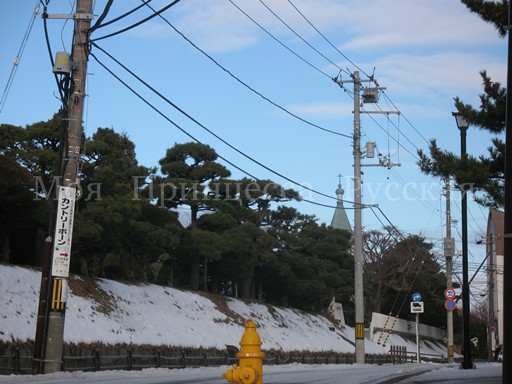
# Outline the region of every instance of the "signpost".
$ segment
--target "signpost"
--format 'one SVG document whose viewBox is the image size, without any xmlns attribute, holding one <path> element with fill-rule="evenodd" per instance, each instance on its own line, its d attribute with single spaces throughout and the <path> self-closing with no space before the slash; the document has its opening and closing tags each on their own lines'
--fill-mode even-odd
<svg viewBox="0 0 512 384">
<path fill-rule="evenodd" d="M 421 363 L 420 354 L 420 349 L 419 326 L 419 313 L 424 313 L 424 304 L 422 300 L 422 297 L 420 293 L 414 293 L 412 296 L 411 309 L 411 313 L 416 313 L 416 338 L 417 352 L 416 350 L 417 356 L 417 363 Z"/>
</svg>

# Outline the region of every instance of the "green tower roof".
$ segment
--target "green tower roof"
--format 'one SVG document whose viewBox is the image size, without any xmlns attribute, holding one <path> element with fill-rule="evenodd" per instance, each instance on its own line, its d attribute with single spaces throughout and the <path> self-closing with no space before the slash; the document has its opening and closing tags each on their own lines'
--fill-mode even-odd
<svg viewBox="0 0 512 384">
<path fill-rule="evenodd" d="M 337 202 L 336 208 L 330 225 L 333 228 L 346 230 L 352 233 L 352 229 L 347 215 L 345 209 L 343 205 L 343 197 L 344 191 L 342 187 L 341 188 L 341 181 L 336 190 Z"/>
</svg>

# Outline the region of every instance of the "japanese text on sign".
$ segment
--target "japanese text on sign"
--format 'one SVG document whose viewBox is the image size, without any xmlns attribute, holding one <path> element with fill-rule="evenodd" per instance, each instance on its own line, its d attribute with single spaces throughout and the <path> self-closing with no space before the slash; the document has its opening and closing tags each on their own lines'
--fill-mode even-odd
<svg viewBox="0 0 512 384">
<path fill-rule="evenodd" d="M 52 266 L 52 276 L 63 277 L 68 277 L 69 273 L 71 247 L 76 190 L 72 187 L 66 187 L 60 186 L 58 192 L 58 202 L 56 222 L 54 237 L 53 259 Z"/>
</svg>

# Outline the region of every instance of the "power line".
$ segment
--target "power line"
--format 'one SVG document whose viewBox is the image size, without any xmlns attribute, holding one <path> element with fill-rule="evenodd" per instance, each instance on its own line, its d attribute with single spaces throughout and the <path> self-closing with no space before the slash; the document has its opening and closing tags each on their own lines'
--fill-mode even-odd
<svg viewBox="0 0 512 384">
<path fill-rule="evenodd" d="M 370 76 L 356 64 L 352 61 L 337 48 L 330 40 L 326 38 L 324 34 L 321 33 L 319 29 L 315 27 L 303 13 L 293 4 L 291 0 L 287 0 L 292 6 L 305 20 L 321 37 L 343 57 L 349 62 L 357 69 L 364 74 L 369 78 L 370 78 Z"/>
<path fill-rule="evenodd" d="M 223 66 L 211 56 L 193 42 L 188 38 L 179 30 L 171 23 L 165 18 L 161 15 L 159 15 L 162 20 L 167 24 L 186 41 L 211 61 L 235 80 L 242 85 L 263 99 L 284 112 L 293 117 L 313 127 L 321 130 L 325 132 L 344 137 L 352 139 L 352 136 L 327 129 L 311 122 L 293 113 L 282 106 L 273 101 L 252 87 L 235 75 L 229 70 Z M 155 10 L 147 4 L 146 4 L 153 12 Z"/>
<path fill-rule="evenodd" d="M 405 120 L 414 130 L 427 144 L 430 144 L 430 141 L 425 138 L 421 133 L 407 118 L 407 117 L 402 114 L 402 115 Z M 395 104 L 389 97 L 385 91 L 382 91 L 382 93 L 387 100 L 392 104 L 392 106 L 398 110 L 398 109 Z"/>
<path fill-rule="evenodd" d="M 393 236 L 397 242 L 397 240 L 394 234 L 396 234 L 400 237 L 403 242 L 405 242 L 406 238 L 389 219 L 379 206 L 375 206 L 380 213 L 388 223 L 390 225 L 384 225 L 383 221 L 379 218 L 374 210 L 374 206 L 371 206 L 371 211 L 392 237 Z M 421 267 L 429 254 L 429 252 L 425 252 L 421 261 L 420 266 L 417 270 L 412 280 L 408 285 L 408 289 L 404 296 L 404 298 L 397 312 L 396 318 L 400 314 L 407 300 L 410 295 L 412 288 L 421 270 Z M 397 303 L 400 295 L 406 283 L 407 278 L 413 267 L 413 263 L 410 263 L 407 268 L 405 275 L 402 281 L 402 285 L 398 291 L 395 298 L 394 302 L 390 310 L 390 314 L 392 314 Z M 413 262 L 421 248 L 419 244 L 414 250 L 410 249 L 412 256 Z M 389 227 L 393 228 L 393 232 L 389 231 Z M 391 327 L 388 332 L 391 333 Z"/>
<path fill-rule="evenodd" d="M 335 63 L 324 55 L 308 42 L 288 24 L 271 9 L 267 4 L 262 1 L 264 0 L 259 0 L 262 5 L 270 12 L 283 24 L 293 33 L 301 40 L 322 57 L 336 67 L 341 71 L 344 70 L 340 67 Z"/>
<path fill-rule="evenodd" d="M 419 157 L 407 148 L 398 140 L 393 137 L 393 141 L 400 147 L 404 149 L 407 152 L 413 157 L 419 160 Z M 386 130 L 375 118 L 372 114 L 368 114 L 369 118 L 385 133 L 389 136 L 389 134 Z M 351 91 L 345 87 L 340 85 L 345 92 L 349 94 L 353 100 L 353 96 Z M 404 137 L 417 149 L 419 149 L 407 138 L 408 137 L 403 134 Z M 382 112 L 384 112 L 379 105 L 378 109 Z M 397 129 L 400 132 L 399 128 L 392 122 L 392 123 Z M 368 112 L 363 107 L 362 109 L 363 111 Z M 402 117 L 403 115 L 399 112 Z"/>
<path fill-rule="evenodd" d="M 20 62 L 23 54 L 31 32 L 36 17 L 39 13 L 39 9 L 38 4 L 41 0 L 36 0 L 35 8 L 30 19 L 28 26 L 21 43 L 17 54 L 12 63 L 13 65 L 1 98 L 0 101 L 0 113 L 2 112 L 4 107 L 13 82 Z"/>
<path fill-rule="evenodd" d="M 282 23 L 301 40 L 322 57 L 341 71 L 343 69 L 323 54 L 308 42 L 287 23 L 280 17 L 266 4 L 261 0 L 259 1 Z M 350 61 L 350 63 L 367 75 L 370 78 L 374 77 L 367 74 L 363 71 L 353 62 L 333 45 L 297 8 L 290 0 L 290 3 L 297 11 L 319 34 L 345 58 Z M 396 143 L 418 160 L 420 159 L 416 155 L 409 151 L 396 139 L 392 138 Z M 399 111 L 397 107 L 384 91 L 382 91 L 386 98 L 397 111 Z M 419 149 L 407 136 L 402 133 L 405 139 L 417 150 Z M 425 141 L 428 142 L 414 126 L 413 127 L 407 118 L 406 120 Z M 401 133 L 400 128 L 393 122 L 391 122 L 399 134 Z M 383 127 L 372 117 L 370 118 L 382 129 L 385 131 Z M 377 108 L 384 113 L 381 107 L 377 103 Z M 389 136 L 389 132 L 385 132 Z"/>
<path fill-rule="evenodd" d="M 106 4 L 104 9 L 102 13 L 98 18 L 95 24 L 90 28 L 88 32 L 89 34 L 93 32 L 95 30 L 100 27 L 103 21 L 106 17 L 109 11 L 112 4 L 113 4 L 113 0 L 108 0 L 107 4 Z"/>
<path fill-rule="evenodd" d="M 133 24 L 118 31 L 90 40 L 90 42 L 98 41 L 104 39 L 112 37 L 125 32 L 138 26 L 141 25 L 164 12 L 168 9 L 173 6 L 181 0 L 175 0 L 169 4 L 158 11 L 153 11 L 155 12 L 151 15 Z M 146 2 L 144 5 L 148 5 Z"/>
<path fill-rule="evenodd" d="M 375 81 L 374 76 L 367 73 L 351 60 L 342 52 L 315 26 L 313 24 L 298 8 L 291 0 L 287 0 L 297 12 L 326 42 L 338 52 L 341 56 L 352 64 L 356 68 L 363 73 L 370 79 L 378 86 L 377 82 Z M 407 117 L 400 113 L 403 118 L 426 143 L 429 144 L 429 142 L 421 133 L 410 121 Z M 384 90 L 382 90 L 382 93 L 386 99 L 390 102 L 393 107 L 398 111 L 397 107 Z M 414 157 L 419 160 L 419 158 L 394 139 L 397 143 L 401 147 Z M 418 148 L 406 135 L 402 133 L 406 140 L 418 151 Z M 393 123 L 392 123 L 395 127 L 400 134 L 400 129 Z M 373 117 L 372 116 L 372 120 L 380 126 Z M 325 58 L 324 54 L 321 56 Z"/>
<path fill-rule="evenodd" d="M 63 110 L 67 110 L 68 104 L 68 91 L 70 84 L 70 76 L 64 75 L 59 81 L 59 77 L 57 73 L 54 73 L 54 76 L 59 94 Z M 49 56 L 50 62 L 52 67 L 54 67 L 54 60 L 49 35 L 47 21 L 48 17 L 47 11 L 47 7 L 50 0 L 46 0 L 46 2 L 44 5 L 42 16 L 43 22 L 43 27 L 47 49 Z M 73 39 L 74 41 L 74 34 Z"/>
<path fill-rule="evenodd" d="M 322 74 L 332 80 L 332 77 L 305 59 L 286 45 L 277 38 L 266 29 L 259 23 L 243 10 L 231 0 L 227 0 L 235 7 L 250 20 L 261 29 L 266 33 L 279 44 L 299 59 L 318 72 Z"/>
<path fill-rule="evenodd" d="M 332 199 L 336 199 L 336 198 L 318 191 L 317 191 L 289 178 L 256 160 L 238 149 L 223 139 L 183 110 L 139 77 L 111 55 L 95 43 L 91 42 L 93 46 L 99 49 L 149 89 L 167 103 L 172 106 L 185 116 L 229 147 L 248 159 L 254 162 L 258 165 L 272 173 L 293 184 L 317 194 Z M 91 56 L 105 69 L 114 77 L 145 103 L 181 131 L 196 142 L 201 143 L 198 139 L 193 136 L 184 129 L 169 118 L 144 98 L 125 82 L 102 62 L 91 52 Z M 256 180 L 260 180 L 257 177 L 249 173 L 225 158 L 219 155 L 220 158 L 243 173 L 251 177 Z M 325 205 L 304 199 L 302 200 L 316 205 L 325 206 Z M 345 203 L 354 204 L 352 201 L 343 200 Z M 327 206 L 331 208 L 336 208 L 331 206 Z"/>
<path fill-rule="evenodd" d="M 90 29 L 90 33 L 95 30 L 101 28 L 102 28 L 116 22 L 126 17 L 135 12 L 146 5 L 148 3 L 152 1 L 153 0 L 142 0 L 143 3 L 129 11 L 107 22 L 103 23 L 96 22 L 94 26 Z M 112 0 L 109 0 L 109 4 L 110 2 Z"/>
</svg>

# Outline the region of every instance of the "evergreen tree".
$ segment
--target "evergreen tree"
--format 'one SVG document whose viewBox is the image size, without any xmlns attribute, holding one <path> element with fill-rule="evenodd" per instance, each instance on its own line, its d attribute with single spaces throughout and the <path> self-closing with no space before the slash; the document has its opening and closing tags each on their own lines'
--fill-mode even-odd
<svg viewBox="0 0 512 384">
<path fill-rule="evenodd" d="M 146 206 L 149 202 L 138 197 L 145 179 L 151 176 L 153 170 L 138 164 L 135 152 L 135 146 L 124 132 L 120 134 L 109 128 L 99 128 L 86 143 L 82 169 L 82 195 L 78 202 L 78 209 L 75 215 L 74 241 L 75 261 L 80 260 L 80 273 L 129 279 L 145 276 L 147 254 L 151 249 L 151 262 L 155 257 L 155 253 L 162 253 L 168 251 L 166 243 L 161 239 L 169 232 L 165 228 L 165 224 L 154 225 L 144 216 L 151 208 Z M 168 223 L 172 224 L 176 217 L 170 214 Z"/>
<path fill-rule="evenodd" d="M 176 144 L 167 150 L 165 157 L 160 160 L 161 171 L 164 176 L 155 179 L 155 183 L 160 191 L 158 196 L 159 204 L 168 208 L 176 208 L 184 205 L 189 207 L 191 222 L 189 230 L 193 231 L 198 230 L 198 220 L 200 211 L 212 211 L 216 209 L 205 191 L 208 183 L 221 178 L 230 176 L 230 172 L 222 165 L 216 162 L 218 156 L 213 148 L 203 144 L 190 142 L 183 144 Z M 181 257 L 189 268 L 189 279 L 188 288 L 198 290 L 201 284 L 201 264 L 206 268 L 207 258 L 205 249 L 199 245 L 206 243 L 198 239 L 202 235 L 198 233 L 190 233 L 187 237 L 189 243 L 180 245 Z M 215 237 L 206 233 L 202 233 L 204 236 Z M 203 290 L 207 288 L 203 279 Z"/>
<path fill-rule="evenodd" d="M 428 153 L 421 150 L 418 153 L 420 158 L 419 165 L 423 173 L 445 178 L 452 175 L 458 185 L 470 185 L 474 191 L 482 192 L 484 196 L 478 196 L 476 200 L 482 205 L 496 207 L 504 207 L 504 166 L 505 144 L 498 136 L 491 138 L 491 144 L 488 148 L 489 156 L 476 157 L 469 155 L 465 161 L 452 152 L 440 149 L 437 144 L 435 139 L 431 140 Z M 471 125 L 495 135 L 503 134 L 505 127 L 505 113 L 506 91 L 500 83 L 492 81 L 486 71 L 482 70 L 480 74 L 482 78 L 484 87 L 484 93 L 480 95 L 480 106 L 476 108 L 464 102 L 459 98 L 455 97 L 455 108 L 463 114 Z M 503 0 L 499 2 L 480 0 L 460 0 L 472 12 L 478 14 L 482 19 L 493 24 L 497 29 L 500 36 L 504 37 L 508 30 L 508 0 Z"/>
<path fill-rule="evenodd" d="M 25 127 L 20 127 L 7 124 L 0 124 L 0 155 L 2 159 L 1 174 L 0 200 L 3 205 L 2 224 L 2 232 L 3 259 L 14 263 L 33 264 L 38 265 L 41 259 L 44 240 L 48 233 L 48 226 L 54 193 L 59 181 L 55 179 L 57 172 L 57 161 L 59 157 L 60 137 L 62 122 L 60 115 L 56 114 L 48 121 L 31 124 Z"/>
<path fill-rule="evenodd" d="M 33 191 L 33 180 L 29 172 L 18 164 L 15 160 L 4 155 L 0 155 L 0 250 L 0 261 L 6 263 L 15 263 L 32 264 L 36 261 L 31 256 L 35 243 L 26 239 L 35 239 L 38 227 L 43 226 L 48 217 L 48 205 L 42 200 L 37 199 Z M 11 258 L 11 252 L 14 247 L 15 257 Z"/>
</svg>

